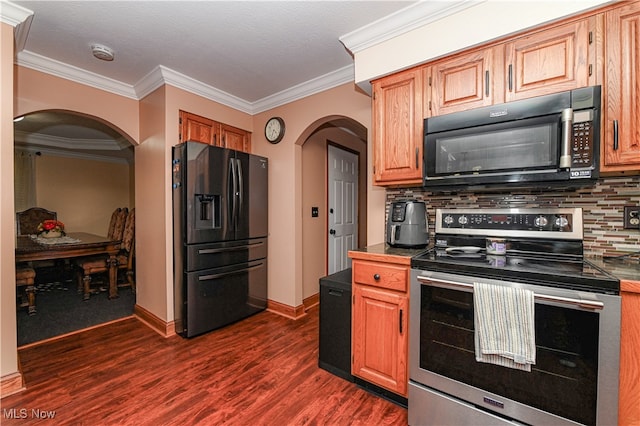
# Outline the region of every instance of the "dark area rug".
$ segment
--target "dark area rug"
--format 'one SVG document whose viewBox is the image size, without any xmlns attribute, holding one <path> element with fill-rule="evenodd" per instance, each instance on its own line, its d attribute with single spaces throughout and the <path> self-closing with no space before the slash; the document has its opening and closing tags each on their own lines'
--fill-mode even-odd
<svg viewBox="0 0 640 426">
<path fill-rule="evenodd" d="M 133 315 L 135 300 L 135 294 L 129 287 L 118 289 L 119 298 L 108 300 L 108 293 L 104 287 L 92 294 L 88 301 L 83 301 L 82 294 L 78 294 L 76 285 L 74 281 L 64 281 L 66 282 L 42 283 L 37 284 L 36 301 L 37 314 L 33 315 L 28 315 L 26 307 L 18 307 L 17 318 L 17 332 L 18 346 L 21 346 L 125 317 Z"/>
</svg>

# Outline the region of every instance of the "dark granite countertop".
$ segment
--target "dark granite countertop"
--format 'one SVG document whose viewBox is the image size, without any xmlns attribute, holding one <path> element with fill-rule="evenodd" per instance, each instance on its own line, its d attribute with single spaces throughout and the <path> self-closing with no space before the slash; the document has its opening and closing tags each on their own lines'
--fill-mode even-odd
<svg viewBox="0 0 640 426">
<path fill-rule="evenodd" d="M 412 249 L 393 247 L 385 243 L 380 243 L 349 251 L 349 257 L 353 259 L 359 259 L 364 260 L 377 261 L 409 265 L 412 257 L 428 250 L 429 247 Z"/>
<path fill-rule="evenodd" d="M 636 257 L 621 257 L 613 258 L 591 257 L 587 257 L 588 260 L 594 264 L 620 280 L 640 281 L 640 258 Z"/>
<path fill-rule="evenodd" d="M 412 257 L 425 251 L 429 248 L 420 248 L 414 249 L 393 247 L 385 243 L 381 243 L 361 248 L 359 248 L 353 251 L 371 254 L 382 255 L 401 256 Z"/>
</svg>

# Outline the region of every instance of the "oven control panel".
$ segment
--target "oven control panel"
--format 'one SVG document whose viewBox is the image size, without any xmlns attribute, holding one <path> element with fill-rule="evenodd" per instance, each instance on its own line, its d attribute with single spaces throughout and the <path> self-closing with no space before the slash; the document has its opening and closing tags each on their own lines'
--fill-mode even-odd
<svg viewBox="0 0 640 426">
<path fill-rule="evenodd" d="M 436 210 L 436 233 L 470 234 L 481 235 L 498 235 L 547 237 L 551 234 L 556 237 L 582 239 L 582 209 L 576 209 L 440 209 Z"/>
</svg>

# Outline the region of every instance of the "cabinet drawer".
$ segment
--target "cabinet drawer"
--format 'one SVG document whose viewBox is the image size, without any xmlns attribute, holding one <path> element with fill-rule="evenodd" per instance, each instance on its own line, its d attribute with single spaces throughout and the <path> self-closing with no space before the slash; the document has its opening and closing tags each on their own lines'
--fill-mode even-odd
<svg viewBox="0 0 640 426">
<path fill-rule="evenodd" d="M 367 285 L 405 292 L 407 291 L 408 275 L 409 269 L 406 267 L 387 264 L 383 264 L 374 262 L 358 261 L 353 263 L 353 277 L 354 283 Z"/>
</svg>

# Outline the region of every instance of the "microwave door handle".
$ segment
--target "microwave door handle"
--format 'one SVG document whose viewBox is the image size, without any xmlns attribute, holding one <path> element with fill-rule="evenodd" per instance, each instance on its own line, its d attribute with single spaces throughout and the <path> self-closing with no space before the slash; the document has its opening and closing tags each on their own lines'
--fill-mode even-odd
<svg viewBox="0 0 640 426">
<path fill-rule="evenodd" d="M 565 108 L 561 114 L 562 133 L 561 146 L 561 154 L 559 164 L 559 168 L 564 169 L 569 169 L 571 166 L 571 147 L 573 132 L 573 108 Z"/>
</svg>

